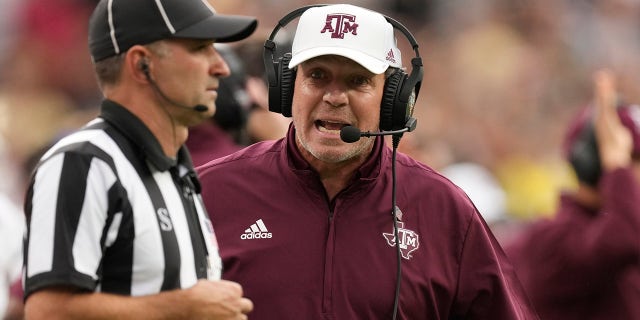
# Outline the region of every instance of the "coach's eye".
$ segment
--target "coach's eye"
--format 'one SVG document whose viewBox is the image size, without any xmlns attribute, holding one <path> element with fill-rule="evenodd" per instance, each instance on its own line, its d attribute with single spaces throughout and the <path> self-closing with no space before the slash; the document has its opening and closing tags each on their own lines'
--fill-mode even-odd
<svg viewBox="0 0 640 320">
<path fill-rule="evenodd" d="M 369 77 L 358 75 L 351 77 L 351 83 L 355 86 L 363 86 L 367 85 L 371 83 L 371 79 Z"/>
<path fill-rule="evenodd" d="M 320 69 L 315 69 L 310 72 L 310 77 L 314 79 L 322 79 L 326 77 L 325 72 Z"/>
</svg>

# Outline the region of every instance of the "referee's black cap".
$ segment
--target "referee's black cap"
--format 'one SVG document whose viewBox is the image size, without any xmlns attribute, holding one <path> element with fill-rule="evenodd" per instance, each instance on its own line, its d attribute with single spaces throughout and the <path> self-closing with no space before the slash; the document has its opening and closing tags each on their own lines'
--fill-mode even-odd
<svg viewBox="0 0 640 320">
<path fill-rule="evenodd" d="M 257 26 L 257 21 L 255 17 L 218 14 L 207 0 L 100 0 L 91 16 L 89 23 L 89 46 L 92 58 L 94 62 L 125 52 L 131 47 L 138 44 L 146 44 L 159 40 L 169 38 L 209 39 L 219 42 L 232 42 L 246 38 L 254 32 Z"/>
</svg>

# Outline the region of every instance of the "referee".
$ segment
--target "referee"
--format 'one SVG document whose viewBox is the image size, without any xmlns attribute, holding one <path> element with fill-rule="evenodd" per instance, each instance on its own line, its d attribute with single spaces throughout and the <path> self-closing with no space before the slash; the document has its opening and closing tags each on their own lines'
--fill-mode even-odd
<svg viewBox="0 0 640 320">
<path fill-rule="evenodd" d="M 183 146 L 189 129 L 214 115 L 219 78 L 229 75 L 229 68 L 212 43 L 242 40 L 254 32 L 257 23 L 254 18 L 218 14 L 203 0 L 101 0 L 92 14 L 89 25 L 89 46 L 97 77 L 105 99 L 99 116 L 80 130 L 62 139 L 43 155 L 33 175 L 25 202 L 28 226 L 25 248 L 25 316 L 29 319 L 244 319 L 254 305 L 244 297 L 238 283 L 220 280 L 221 264 L 214 232 L 200 197 L 200 187 L 187 149 Z"/>
</svg>

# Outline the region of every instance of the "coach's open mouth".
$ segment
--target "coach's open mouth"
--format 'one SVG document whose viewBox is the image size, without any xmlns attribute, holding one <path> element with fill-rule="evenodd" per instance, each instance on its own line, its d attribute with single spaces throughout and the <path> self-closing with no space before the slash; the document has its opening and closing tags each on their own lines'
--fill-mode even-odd
<svg viewBox="0 0 640 320">
<path fill-rule="evenodd" d="M 316 119 L 315 124 L 319 131 L 324 132 L 339 134 L 341 129 L 344 127 L 349 125 L 350 124 L 340 122 L 328 121 L 321 120 L 317 120 Z"/>
</svg>

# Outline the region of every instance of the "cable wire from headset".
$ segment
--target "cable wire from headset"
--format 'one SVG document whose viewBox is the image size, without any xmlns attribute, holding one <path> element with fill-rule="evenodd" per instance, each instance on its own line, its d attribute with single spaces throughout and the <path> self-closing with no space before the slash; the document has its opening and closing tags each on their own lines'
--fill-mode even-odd
<svg viewBox="0 0 640 320">
<path fill-rule="evenodd" d="M 394 298 L 393 315 L 392 319 L 395 320 L 396 318 L 399 306 L 400 291 L 401 277 L 402 273 L 401 268 L 401 260 L 402 258 L 398 233 L 398 219 L 397 215 L 398 209 L 396 205 L 396 158 L 398 146 L 403 133 L 392 135 L 392 144 L 393 148 L 392 159 L 392 213 L 394 228 L 394 233 L 397 258 L 397 263 L 396 284 Z"/>
</svg>

